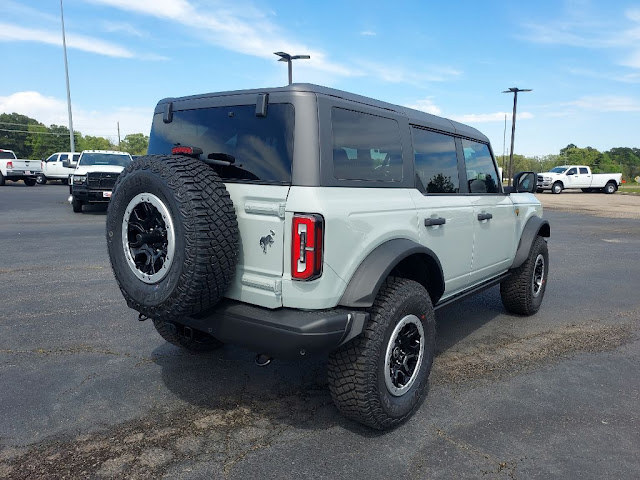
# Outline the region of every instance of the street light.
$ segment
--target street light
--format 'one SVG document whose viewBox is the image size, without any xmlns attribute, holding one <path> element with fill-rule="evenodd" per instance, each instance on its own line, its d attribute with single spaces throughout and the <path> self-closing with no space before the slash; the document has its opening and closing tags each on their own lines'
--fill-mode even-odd
<svg viewBox="0 0 640 480">
<path fill-rule="evenodd" d="M 512 119 L 511 145 L 510 157 L 509 161 L 508 172 L 509 179 L 508 184 L 510 187 L 512 183 L 513 171 L 512 173 L 513 163 L 514 139 L 516 120 L 516 114 L 517 98 L 518 92 L 529 92 L 533 89 L 520 89 L 517 87 L 512 87 L 507 90 L 501 93 L 514 93 L 514 101 Z"/>
<path fill-rule="evenodd" d="M 292 60 L 301 59 L 310 59 L 310 55 L 295 55 L 293 56 L 287 53 L 283 52 L 274 52 L 274 54 L 280 57 L 279 61 L 288 62 L 288 81 L 290 86 L 292 83 Z"/>
<path fill-rule="evenodd" d="M 62 0 L 60 0 L 61 13 L 62 33 L 63 47 L 65 67 L 66 81 L 67 96 L 68 110 L 68 114 L 70 137 L 70 149 L 72 153 L 75 152 L 75 143 L 73 127 L 72 119 L 72 115 L 70 93 L 69 78 L 67 57 L 66 48 L 66 42 L 64 25 L 63 6 Z"/>
</svg>

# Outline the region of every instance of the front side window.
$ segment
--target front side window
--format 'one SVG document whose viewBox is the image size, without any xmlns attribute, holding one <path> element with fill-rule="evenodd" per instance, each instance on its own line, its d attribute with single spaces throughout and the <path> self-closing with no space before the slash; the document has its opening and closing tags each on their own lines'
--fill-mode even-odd
<svg viewBox="0 0 640 480">
<path fill-rule="evenodd" d="M 400 138 L 399 125 L 395 120 L 365 113 L 352 111 L 334 107 L 332 111 L 333 157 L 334 175 L 335 179 L 395 182 L 402 180 L 402 151 Z"/>
<path fill-rule="evenodd" d="M 565 174 L 568 175 L 576 175 L 577 173 L 577 172 L 576 168 L 572 168 Z"/>
<path fill-rule="evenodd" d="M 214 160 L 211 164 L 222 179 L 230 181 L 290 184 L 293 153 L 294 115 L 294 107 L 290 104 L 275 104 L 269 104 L 266 117 L 257 117 L 255 105 L 246 105 L 174 111 L 172 122 L 164 123 L 161 113 L 155 115 L 149 144 L 148 153 L 170 155 L 173 147 L 180 145 L 201 148 L 203 161 Z M 226 164 L 219 159 L 233 159 L 233 163 Z"/>
<path fill-rule="evenodd" d="M 458 171 L 458 166 L 455 141 L 454 137 L 444 134 L 412 127 L 412 134 L 417 188 L 423 193 L 459 193 L 460 189 Z"/>
<path fill-rule="evenodd" d="M 55 162 L 57 160 L 58 154 L 53 154 L 45 160 L 45 163 L 51 162 Z"/>
<path fill-rule="evenodd" d="M 466 168 L 468 187 L 470 193 L 499 193 L 500 191 L 497 172 L 488 145 L 483 143 L 465 139 L 462 140 Z"/>
<path fill-rule="evenodd" d="M 68 154 L 61 154 L 58 160 L 61 161 L 69 160 L 68 159 Z"/>
</svg>

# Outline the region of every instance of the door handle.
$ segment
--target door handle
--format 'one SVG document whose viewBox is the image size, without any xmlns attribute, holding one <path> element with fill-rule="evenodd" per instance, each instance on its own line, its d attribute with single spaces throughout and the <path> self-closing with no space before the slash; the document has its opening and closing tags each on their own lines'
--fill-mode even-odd
<svg viewBox="0 0 640 480">
<path fill-rule="evenodd" d="M 444 225 L 446 223 L 446 219 L 442 217 L 437 217 L 439 218 L 426 218 L 424 219 L 424 223 L 425 227 L 440 225 Z"/>
<path fill-rule="evenodd" d="M 479 213 L 477 217 L 479 221 L 490 220 L 493 216 L 492 214 L 488 213 Z"/>
</svg>

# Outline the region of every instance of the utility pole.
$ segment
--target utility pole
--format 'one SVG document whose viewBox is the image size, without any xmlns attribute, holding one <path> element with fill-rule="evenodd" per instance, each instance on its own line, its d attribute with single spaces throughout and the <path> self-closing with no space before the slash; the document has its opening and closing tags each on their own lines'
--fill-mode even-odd
<svg viewBox="0 0 640 480">
<path fill-rule="evenodd" d="M 502 162 L 503 174 L 504 176 L 504 171 L 506 168 L 506 164 L 505 160 L 506 154 L 506 134 L 507 118 L 507 114 L 505 114 L 504 120 L 503 141 L 503 149 Z M 501 183 L 503 179 L 501 177 Z"/>
<path fill-rule="evenodd" d="M 118 141 L 118 150 L 122 151 L 121 150 L 121 142 L 120 135 L 119 120 L 117 123 Z"/>
<path fill-rule="evenodd" d="M 285 52 L 274 52 L 275 55 L 281 57 L 278 61 L 288 62 L 288 84 L 291 85 L 292 83 L 292 60 L 301 59 L 310 59 L 310 55 L 295 55 L 293 56 Z"/>
<path fill-rule="evenodd" d="M 70 93 L 69 77 L 68 68 L 68 64 L 66 48 L 66 41 L 64 24 L 63 5 L 62 0 L 60 0 L 62 30 L 63 47 L 65 68 L 66 80 L 67 99 L 68 107 L 68 117 L 70 136 L 70 149 L 72 153 L 75 152 L 75 142 L 72 118 L 71 100 Z"/>
<path fill-rule="evenodd" d="M 529 92 L 533 89 L 520 89 L 517 87 L 512 87 L 507 90 L 501 93 L 514 93 L 514 99 L 512 119 L 511 146 L 509 164 L 508 169 L 508 173 L 509 177 L 508 184 L 510 187 L 512 184 L 513 170 L 513 162 L 514 140 L 516 122 L 516 118 L 517 98 L 518 92 Z"/>
</svg>

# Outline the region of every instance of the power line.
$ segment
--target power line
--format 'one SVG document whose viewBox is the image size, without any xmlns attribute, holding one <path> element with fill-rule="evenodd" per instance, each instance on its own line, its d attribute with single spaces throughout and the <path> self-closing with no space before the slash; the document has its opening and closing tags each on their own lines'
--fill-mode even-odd
<svg viewBox="0 0 640 480">
<path fill-rule="evenodd" d="M 21 133 L 25 133 L 41 135 L 54 135 L 56 136 L 67 135 L 67 131 L 63 132 L 56 133 L 54 132 L 35 132 L 26 130 L 22 130 L 6 129 L 0 128 L 0 131 L 7 132 Z M 82 134 L 78 132 L 74 132 L 74 136 L 76 135 L 80 135 Z"/>
</svg>

